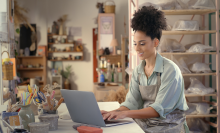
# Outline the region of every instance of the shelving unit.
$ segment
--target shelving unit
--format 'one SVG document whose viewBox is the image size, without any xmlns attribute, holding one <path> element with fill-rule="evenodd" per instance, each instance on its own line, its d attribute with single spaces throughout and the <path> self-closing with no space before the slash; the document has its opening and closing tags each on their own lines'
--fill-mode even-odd
<svg viewBox="0 0 220 133">
<path fill-rule="evenodd" d="M 21 68 L 17 69 L 18 71 L 23 70 L 23 71 L 26 70 L 24 71 L 28 70 L 26 71 L 32 70 L 30 71 L 37 70 L 35 71 L 39 70 L 43 70 L 43 68 Z"/>
<path fill-rule="evenodd" d="M 183 52 L 170 53 L 166 52 L 168 53 L 160 53 L 160 55 L 207 55 L 214 54 L 215 56 L 216 52 L 211 52 L 197 53 L 185 53 L 187 52 L 181 53 Z"/>
<path fill-rule="evenodd" d="M 189 97 L 203 97 L 202 103 L 203 102 L 205 102 L 211 105 L 216 106 L 217 109 L 216 114 L 200 115 L 187 115 L 186 118 L 216 118 L 218 123 L 214 123 L 210 121 L 205 121 L 205 122 L 213 127 L 215 127 L 217 131 L 217 133 L 220 133 L 220 107 L 219 82 L 219 52 L 215 52 L 220 50 L 219 49 L 219 4 L 218 0 L 215 0 L 216 9 L 197 9 L 177 10 L 161 10 L 163 11 L 165 15 L 201 15 L 203 21 L 202 22 L 202 26 L 204 26 L 204 15 L 207 14 L 211 13 L 215 13 L 216 19 L 216 29 L 212 31 L 210 27 L 209 30 L 188 31 L 162 31 L 163 36 L 164 35 L 203 35 L 203 39 L 202 42 L 204 45 L 204 35 L 207 34 L 216 34 L 216 51 L 212 52 L 198 53 L 159 53 L 163 56 L 164 55 L 202 55 L 200 56 L 209 55 L 216 55 L 216 71 L 213 71 L 213 73 L 198 73 L 182 74 L 184 77 L 187 76 L 216 76 L 216 93 L 212 94 L 208 94 L 203 96 L 196 94 L 187 94 L 184 96 Z M 131 25 L 130 21 L 134 12 L 138 10 L 138 0 L 129 0 L 129 25 Z M 140 61 L 136 55 L 131 55 L 130 53 L 129 58 L 129 69 L 134 69 L 140 62 Z M 132 30 L 129 26 L 129 42 L 132 42 L 133 37 L 134 33 L 132 33 Z M 212 97 L 210 96 L 216 97 L 216 101 L 211 99 L 209 99 L 213 101 L 204 101 L 205 97 Z M 133 49 L 131 44 L 130 43 L 129 48 L 129 49 Z M 131 75 L 129 77 L 131 80 Z"/>
<path fill-rule="evenodd" d="M 215 73 L 191 73 L 187 74 L 182 74 L 182 76 L 205 76 L 214 75 L 214 76 L 218 74 Z"/>
<path fill-rule="evenodd" d="M 217 96 L 217 93 L 214 93 L 212 94 L 201 95 L 197 94 L 185 94 L 185 97 L 200 97 L 213 96 Z"/>
<path fill-rule="evenodd" d="M 48 60 L 51 61 L 83 61 L 83 59 L 73 60 L 64 59 L 60 60 Z"/>
<path fill-rule="evenodd" d="M 192 35 L 205 34 L 216 33 L 216 30 L 200 30 L 196 31 L 162 31 L 162 34 L 165 35 Z"/>
<path fill-rule="evenodd" d="M 54 43 L 48 42 L 47 55 L 48 58 L 49 56 L 49 54 L 60 53 L 67 54 L 72 54 L 77 53 L 77 54 L 81 53 L 81 54 L 77 56 L 81 56 L 81 59 L 74 59 L 76 60 L 68 59 L 68 57 L 69 55 L 65 58 L 67 59 L 60 59 L 62 60 L 58 59 L 60 60 L 56 59 L 57 60 L 52 59 L 48 59 L 48 61 L 54 61 L 52 62 L 59 61 L 83 61 L 84 59 L 84 55 L 83 51 L 77 51 L 74 45 L 75 42 L 70 43 L 66 41 L 65 43 Z M 72 51 L 62 51 L 64 50 L 60 51 L 49 51 L 49 47 L 50 48 L 54 45 L 63 45 L 61 46 L 65 45 L 69 46 L 67 45 L 73 45 L 71 46 L 75 49 Z M 51 37 L 55 36 L 59 37 L 64 36 L 67 40 L 67 35 L 60 35 L 52 34 L 48 34 L 48 38 Z M 72 58 L 74 58 L 73 56 Z"/>
<path fill-rule="evenodd" d="M 217 10 L 215 9 L 198 9 L 200 10 L 196 9 L 186 9 L 188 10 L 184 9 L 186 10 L 161 10 L 163 11 L 165 15 L 203 15 L 214 12 Z"/>
<path fill-rule="evenodd" d="M 33 65 L 40 64 L 44 67 L 36 68 L 19 68 L 18 66 L 17 70 L 19 74 L 20 73 L 21 78 L 35 78 L 36 76 L 40 76 L 42 77 L 42 81 L 39 82 L 39 84 L 45 86 L 47 82 L 47 74 L 46 70 L 47 72 L 46 56 L 18 56 L 18 61 L 17 65 L 23 64 L 24 65 L 30 64 Z M 20 85 L 25 85 L 29 84 L 29 81 L 25 81 L 19 84 Z"/>
</svg>

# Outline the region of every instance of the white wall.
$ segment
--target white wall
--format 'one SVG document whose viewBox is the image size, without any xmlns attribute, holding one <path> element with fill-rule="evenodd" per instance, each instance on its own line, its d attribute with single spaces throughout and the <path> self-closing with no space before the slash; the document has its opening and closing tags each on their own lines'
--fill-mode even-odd
<svg viewBox="0 0 220 133">
<path fill-rule="evenodd" d="M 92 91 L 93 81 L 93 57 L 92 59 L 93 51 L 93 46 L 92 29 L 98 26 L 94 23 L 95 19 L 98 15 L 98 10 L 96 7 L 97 0 L 20 0 L 18 1 L 21 6 L 29 9 L 28 15 L 30 23 L 36 23 L 38 32 L 38 45 L 47 45 L 47 28 L 52 26 L 52 22 L 60 17 L 65 14 L 69 15 L 68 16 L 68 20 L 66 24 L 67 27 L 71 26 L 72 27 L 82 27 L 82 37 L 73 38 L 75 39 L 82 38 L 83 43 L 85 47 L 84 53 L 85 59 L 84 61 L 74 62 L 63 62 L 63 69 L 67 65 L 72 65 L 73 70 L 74 74 L 71 78 L 71 83 L 72 89 L 76 89 L 84 91 Z M 128 30 L 128 0 L 115 0 L 116 8 L 116 28 L 115 26 L 116 34 L 116 38 L 120 43 L 120 35 L 124 33 L 123 22 L 124 24 L 124 14 L 127 21 L 127 32 Z M 50 80 L 50 72 L 48 72 L 48 83 Z M 48 61 L 48 66 L 51 67 L 51 62 Z M 98 0 L 101 1 L 103 0 Z"/>
</svg>

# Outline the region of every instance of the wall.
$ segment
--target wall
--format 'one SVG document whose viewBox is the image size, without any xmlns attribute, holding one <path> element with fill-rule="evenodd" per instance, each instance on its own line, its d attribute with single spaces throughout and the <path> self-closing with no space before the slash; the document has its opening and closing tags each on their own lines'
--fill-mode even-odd
<svg viewBox="0 0 220 133">
<path fill-rule="evenodd" d="M 85 57 L 85 61 L 75 62 L 63 62 L 64 69 L 66 65 L 72 65 L 74 73 L 71 77 L 71 83 L 72 89 L 75 89 L 85 91 L 92 91 L 93 79 L 93 57 L 92 59 L 93 52 L 92 47 L 93 49 L 92 29 L 97 27 L 97 24 L 94 23 L 96 18 L 98 15 L 98 9 L 96 8 L 96 4 L 97 0 L 20 0 L 18 1 L 21 6 L 29 9 L 28 15 L 30 23 L 36 23 L 38 32 L 38 45 L 47 45 L 47 28 L 52 26 L 52 22 L 60 17 L 65 14 L 69 15 L 68 16 L 68 20 L 66 26 L 78 27 L 82 27 L 82 37 L 78 37 L 73 39 L 81 38 L 85 47 L 85 52 L 84 50 Z M 128 0 L 115 0 L 116 8 L 116 28 L 115 26 L 116 34 L 116 38 L 120 43 L 120 35 L 124 33 L 124 25 L 123 27 L 124 20 L 124 16 L 126 17 L 127 29 L 128 33 Z M 48 84 L 50 81 L 50 72 L 48 72 Z M 51 67 L 51 62 L 48 61 L 48 66 Z"/>
</svg>

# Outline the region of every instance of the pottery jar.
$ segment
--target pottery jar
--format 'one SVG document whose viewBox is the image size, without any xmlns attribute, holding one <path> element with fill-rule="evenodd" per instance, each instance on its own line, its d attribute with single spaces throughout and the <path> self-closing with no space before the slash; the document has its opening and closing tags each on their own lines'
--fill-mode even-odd
<svg viewBox="0 0 220 133">
<path fill-rule="evenodd" d="M 21 107 L 21 109 L 18 114 L 21 118 L 22 120 L 22 124 L 24 127 L 24 129 L 28 129 L 26 130 L 30 131 L 30 129 L 28 125 L 29 123 L 34 122 L 35 122 L 35 117 L 33 112 L 30 107 L 30 103 L 29 105 L 21 105 L 20 103 L 19 107 Z"/>
</svg>

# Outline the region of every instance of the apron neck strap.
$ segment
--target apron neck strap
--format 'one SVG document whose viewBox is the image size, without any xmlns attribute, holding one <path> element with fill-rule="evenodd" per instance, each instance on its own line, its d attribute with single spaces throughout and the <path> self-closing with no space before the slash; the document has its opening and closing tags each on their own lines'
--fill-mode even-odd
<svg viewBox="0 0 220 133">
<path fill-rule="evenodd" d="M 158 88 L 161 84 L 161 73 L 157 72 L 156 75 L 157 73 L 157 82 Z"/>
<path fill-rule="evenodd" d="M 157 72 L 156 71 L 157 79 L 157 85 L 160 86 L 161 84 L 161 73 Z M 141 72 L 140 74 L 139 72 L 138 78 L 139 86 L 140 84 Z"/>
</svg>

